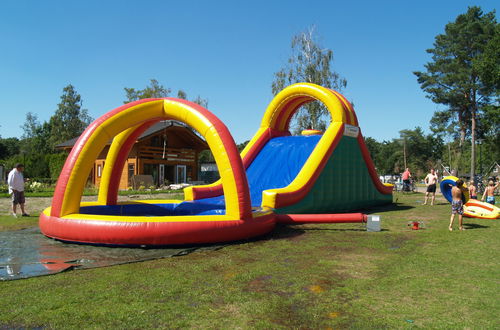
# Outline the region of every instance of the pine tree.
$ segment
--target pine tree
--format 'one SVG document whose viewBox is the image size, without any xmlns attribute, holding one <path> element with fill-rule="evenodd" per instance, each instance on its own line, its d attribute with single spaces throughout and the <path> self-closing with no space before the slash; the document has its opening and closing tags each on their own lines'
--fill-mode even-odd
<svg viewBox="0 0 500 330">
<path fill-rule="evenodd" d="M 50 145 L 53 147 L 58 144 L 72 138 L 79 136 L 92 121 L 92 118 L 88 115 L 88 111 L 86 109 L 82 109 L 82 103 L 81 96 L 76 91 L 74 87 L 70 84 L 63 89 L 63 93 L 61 97 L 61 100 L 55 113 L 50 119 L 49 123 L 50 127 Z"/>
<path fill-rule="evenodd" d="M 458 16 L 455 21 L 446 25 L 444 33 L 435 37 L 434 47 L 426 51 L 432 55 L 432 61 L 425 64 L 426 72 L 414 72 L 422 88 L 433 102 L 446 105 L 448 110 L 436 112 L 431 122 L 435 131 L 451 130 L 452 133 L 458 132 L 461 151 L 467 135 L 471 136 L 471 177 L 475 172 L 475 146 L 477 123 L 478 118 L 495 97 L 498 105 L 498 88 L 483 78 L 480 71 L 487 59 L 483 56 L 487 47 L 498 32 L 498 27 L 494 11 L 484 14 L 479 7 L 469 7 L 467 12 Z"/>
</svg>

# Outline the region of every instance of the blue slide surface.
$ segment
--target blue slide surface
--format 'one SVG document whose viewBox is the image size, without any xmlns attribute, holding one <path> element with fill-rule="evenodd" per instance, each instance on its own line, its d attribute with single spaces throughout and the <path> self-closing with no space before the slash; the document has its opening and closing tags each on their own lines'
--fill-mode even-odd
<svg viewBox="0 0 500 330">
<path fill-rule="evenodd" d="M 312 136 L 290 136 L 273 138 L 263 147 L 246 171 L 250 189 L 252 206 L 260 206 L 262 202 L 262 192 L 265 190 L 286 187 L 294 180 L 320 139 L 321 135 L 314 135 Z"/>
<path fill-rule="evenodd" d="M 311 136 L 295 136 L 277 137 L 268 141 L 255 158 L 246 171 L 248 181 L 250 190 L 251 203 L 253 207 L 260 207 L 262 202 L 262 191 L 269 189 L 280 188 L 288 186 L 295 178 L 301 169 L 320 139 L 322 135 L 315 135 Z M 225 212 L 225 206 L 224 195 L 193 201 L 185 201 L 178 205 L 176 209 L 178 212 L 184 209 L 195 210 L 199 209 L 209 214 L 214 211 L 221 212 Z"/>
</svg>

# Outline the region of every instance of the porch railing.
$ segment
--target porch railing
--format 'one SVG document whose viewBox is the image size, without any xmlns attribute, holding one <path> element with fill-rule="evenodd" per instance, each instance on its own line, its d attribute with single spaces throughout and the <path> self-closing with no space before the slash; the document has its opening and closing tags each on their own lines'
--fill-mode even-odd
<svg viewBox="0 0 500 330">
<path fill-rule="evenodd" d="M 163 160 L 177 162 L 195 162 L 195 151 L 191 149 L 168 148 L 156 147 L 140 147 L 138 151 L 138 156 L 141 158 L 148 159 Z"/>
</svg>

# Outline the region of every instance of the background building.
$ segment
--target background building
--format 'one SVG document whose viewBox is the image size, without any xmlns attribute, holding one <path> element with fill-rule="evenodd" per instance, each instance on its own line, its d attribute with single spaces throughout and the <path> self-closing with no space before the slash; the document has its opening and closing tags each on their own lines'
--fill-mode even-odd
<svg viewBox="0 0 500 330">
<path fill-rule="evenodd" d="M 198 175 L 198 162 L 200 152 L 209 148 L 205 140 L 190 128 L 176 121 L 162 121 L 155 124 L 145 131 L 137 140 L 129 154 L 120 179 L 120 189 L 137 188 L 135 185 L 142 183 L 147 185 L 147 181 L 156 186 L 161 186 L 176 183 L 186 183 L 199 180 Z M 112 141 L 110 140 L 98 157 L 90 174 L 89 181 L 96 186 L 99 185 L 107 154 Z M 79 137 L 77 137 L 57 145 L 56 148 L 70 152 Z"/>
</svg>

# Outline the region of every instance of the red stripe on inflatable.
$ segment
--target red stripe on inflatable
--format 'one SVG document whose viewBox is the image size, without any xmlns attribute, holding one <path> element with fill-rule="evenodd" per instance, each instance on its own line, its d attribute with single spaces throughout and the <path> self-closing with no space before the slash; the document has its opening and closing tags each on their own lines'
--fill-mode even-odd
<svg viewBox="0 0 500 330">
<path fill-rule="evenodd" d="M 284 126 L 286 130 L 289 130 L 290 122 L 294 115 L 300 107 L 301 107 L 315 100 L 314 98 L 309 98 L 311 99 L 307 99 L 299 103 L 295 104 L 295 106 L 293 110 L 291 111 L 286 119 L 285 124 Z M 284 111 L 282 116 L 286 115 Z"/>
<path fill-rule="evenodd" d="M 195 200 L 209 198 L 218 196 L 223 195 L 223 189 L 222 184 L 212 186 L 208 187 L 193 187 L 192 189 L 193 195 L 193 199 Z"/>
<path fill-rule="evenodd" d="M 338 92 L 331 89 L 329 90 L 333 92 L 341 101 L 345 107 L 344 106 L 344 110 L 348 112 L 353 114 L 354 122 L 349 124 L 356 126 L 360 126 L 359 125 L 356 114 L 351 103 L 346 99 L 344 95 Z M 350 121 L 350 115 L 349 117 L 347 113 L 346 115 L 347 115 L 349 119 Z"/>
<path fill-rule="evenodd" d="M 289 123 L 291 119 L 297 110 L 297 109 L 306 104 L 315 100 L 313 97 L 307 96 L 297 96 L 290 99 L 280 108 L 276 110 L 279 111 L 278 116 L 273 128 L 276 129 L 280 129 L 281 123 L 285 122 L 284 130 L 289 130 Z"/>
<path fill-rule="evenodd" d="M 319 223 L 364 223 L 367 219 L 367 215 L 360 213 L 348 213 L 346 214 L 277 214 L 276 219 L 277 223 L 290 224 L 296 224 Z"/>
<path fill-rule="evenodd" d="M 304 198 L 309 192 L 312 188 L 314 184 L 326 165 L 331 155 L 338 144 L 343 135 L 344 129 L 344 124 L 342 124 L 330 146 L 325 155 L 316 168 L 310 180 L 304 185 L 299 189 L 295 191 L 282 193 L 278 193 L 276 196 L 275 208 L 279 208 L 295 204 Z"/>
<path fill-rule="evenodd" d="M 111 176 L 109 184 L 108 191 L 106 199 L 106 205 L 116 205 L 117 203 L 118 192 L 123 169 L 126 162 L 129 154 L 137 139 L 144 131 L 150 127 L 155 123 L 161 120 L 163 118 L 157 118 L 146 122 L 137 128 L 126 140 L 122 146 L 120 150 L 112 170 Z"/>
<path fill-rule="evenodd" d="M 264 146 L 270 139 L 274 137 L 273 134 L 273 130 L 269 127 L 257 140 L 251 147 L 249 151 L 247 152 L 243 158 L 243 162 L 245 169 L 247 169 Z"/>
<path fill-rule="evenodd" d="M 465 205 L 466 206 L 472 206 L 479 207 L 485 209 L 489 211 L 493 211 L 494 209 L 491 207 L 489 207 L 485 205 L 477 203 L 471 202 L 470 203 L 470 199 Z"/>
<path fill-rule="evenodd" d="M 365 143 L 362 135 L 360 130 L 358 137 L 358 143 L 360 147 L 363 158 L 367 167 L 368 171 L 375 186 L 378 191 L 383 194 L 392 194 L 393 188 L 388 186 L 383 185 L 379 178 L 377 173 L 375 167 Z"/>
<path fill-rule="evenodd" d="M 61 211 L 62 205 L 65 195 L 69 177 L 70 177 L 76 162 L 83 148 L 86 144 L 88 140 L 93 134 L 97 128 L 114 115 L 122 111 L 139 104 L 154 101 L 160 99 L 143 99 L 126 104 L 111 111 L 98 118 L 88 126 L 78 139 L 68 156 L 59 176 L 54 193 L 54 197 L 52 202 L 51 215 L 57 217 L 61 216 Z"/>
<path fill-rule="evenodd" d="M 228 221 L 171 222 L 129 222 L 70 219 L 48 216 L 42 213 L 40 217 L 40 229 L 46 236 L 60 240 L 74 242 L 93 244 L 126 245 L 136 246 L 145 245 L 151 246 L 197 244 L 223 242 L 245 239 L 266 234 L 275 227 L 275 214 L 270 214 L 255 218 L 251 221 L 240 220 Z"/>
</svg>

